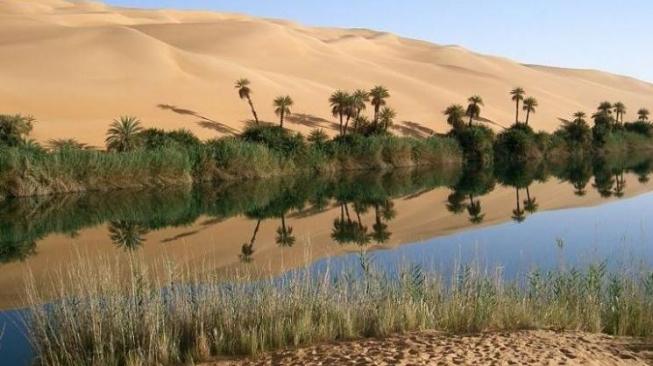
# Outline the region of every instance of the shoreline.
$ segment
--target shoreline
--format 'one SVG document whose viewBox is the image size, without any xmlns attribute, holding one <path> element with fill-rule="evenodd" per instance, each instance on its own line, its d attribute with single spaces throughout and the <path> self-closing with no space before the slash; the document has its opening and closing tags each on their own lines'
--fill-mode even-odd
<svg viewBox="0 0 653 366">
<path fill-rule="evenodd" d="M 375 339 L 367 339 L 323 344 L 268 353 L 256 358 L 237 358 L 217 360 L 200 364 L 202 366 L 304 365 L 308 366 L 329 364 L 382 365 L 574 365 L 649 365 L 653 360 L 653 340 L 649 339 L 625 337 L 615 337 L 598 334 L 571 331 L 565 332 L 558 332 L 551 330 L 526 330 L 510 332 L 487 332 L 465 335 L 452 335 L 435 331 L 425 330 Z"/>
</svg>

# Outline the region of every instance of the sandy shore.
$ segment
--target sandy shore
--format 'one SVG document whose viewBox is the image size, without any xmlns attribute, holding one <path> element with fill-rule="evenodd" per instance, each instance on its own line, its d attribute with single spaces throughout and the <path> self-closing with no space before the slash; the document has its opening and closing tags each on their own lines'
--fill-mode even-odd
<svg viewBox="0 0 653 366">
<path fill-rule="evenodd" d="M 649 365 L 653 364 L 653 342 L 630 338 L 619 338 L 601 335 L 572 332 L 561 333 L 550 331 L 525 331 L 510 333 L 487 333 L 465 336 L 450 336 L 437 332 L 428 331 L 392 337 L 381 340 L 366 340 L 317 346 L 290 351 L 284 351 L 268 354 L 258 359 L 216 361 L 203 366 L 252 365 Z"/>
</svg>

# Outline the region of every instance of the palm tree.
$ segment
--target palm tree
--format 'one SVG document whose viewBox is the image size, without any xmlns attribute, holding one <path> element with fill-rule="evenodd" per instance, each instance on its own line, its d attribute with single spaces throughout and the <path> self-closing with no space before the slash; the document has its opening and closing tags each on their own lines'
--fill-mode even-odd
<svg viewBox="0 0 653 366">
<path fill-rule="evenodd" d="M 524 89 L 520 87 L 515 87 L 509 94 L 513 97 L 511 98 L 516 104 L 516 116 L 515 123 L 519 123 L 519 106 L 520 102 L 524 99 L 524 95 L 525 93 Z"/>
<path fill-rule="evenodd" d="M 647 121 L 649 118 L 649 114 L 650 114 L 649 110 L 645 108 L 641 108 L 638 112 L 638 117 L 639 121 Z"/>
<path fill-rule="evenodd" d="M 373 228 L 373 232 L 370 237 L 375 240 L 378 244 L 382 244 L 388 241 L 392 234 L 388 229 L 388 225 L 382 221 L 383 220 L 379 203 L 374 203 L 375 217 L 375 223 L 372 228 Z"/>
<path fill-rule="evenodd" d="M 474 95 L 468 99 L 469 104 L 466 111 L 466 114 L 469 118 L 469 126 L 471 127 L 474 118 L 478 119 L 480 117 L 481 109 L 480 107 L 484 105 L 483 99 L 478 95 Z"/>
<path fill-rule="evenodd" d="M 527 113 L 525 122 L 527 126 L 529 122 L 530 113 L 531 114 L 536 112 L 536 107 L 538 107 L 538 100 L 533 97 L 527 97 L 523 102 L 523 110 Z"/>
<path fill-rule="evenodd" d="M 526 192 L 527 198 L 523 201 L 524 205 L 524 210 L 532 214 L 532 213 L 536 212 L 539 208 L 539 204 L 537 202 L 535 197 L 531 197 L 529 187 L 531 186 L 527 186 L 526 188 Z"/>
<path fill-rule="evenodd" d="M 585 119 L 586 117 L 586 113 L 582 111 L 577 111 L 579 112 L 575 112 L 573 115 L 574 118 L 573 123 L 578 124 L 583 124 L 587 123 Z"/>
<path fill-rule="evenodd" d="M 248 263 L 252 261 L 252 256 L 254 253 L 254 246 L 256 239 L 257 234 L 259 230 L 262 219 L 258 219 L 252 236 L 249 242 L 242 245 L 241 249 L 241 253 L 239 256 L 240 260 L 245 263 Z"/>
<path fill-rule="evenodd" d="M 374 122 L 377 123 L 378 119 L 380 108 L 386 104 L 386 99 L 390 97 L 389 91 L 385 87 L 381 86 L 376 86 L 370 91 L 369 95 L 371 98 L 371 103 L 374 107 Z"/>
<path fill-rule="evenodd" d="M 148 234 L 148 230 L 139 224 L 131 221 L 120 220 L 118 221 L 111 221 L 108 227 L 110 240 L 118 247 L 128 251 L 135 250 L 142 246 L 145 241 L 144 235 Z"/>
<path fill-rule="evenodd" d="M 359 117 L 361 112 L 366 109 L 366 103 L 369 101 L 370 95 L 368 91 L 361 89 L 357 89 L 352 93 L 353 101 L 353 107 L 355 111 L 355 115 L 354 118 Z"/>
<path fill-rule="evenodd" d="M 469 217 L 469 221 L 474 224 L 479 224 L 483 222 L 485 215 L 482 211 L 482 208 L 480 200 L 474 200 L 473 193 L 468 196 L 470 201 L 467 209 Z"/>
<path fill-rule="evenodd" d="M 626 106 L 621 102 L 616 102 L 613 106 L 615 114 L 616 122 L 623 122 L 623 117 L 626 112 Z"/>
<path fill-rule="evenodd" d="M 346 119 L 345 118 L 345 123 L 343 129 L 343 133 L 346 134 L 348 130 L 349 123 L 351 120 L 356 118 L 357 113 L 355 104 L 356 102 L 354 95 L 348 95 L 348 96 L 345 102 L 345 111 L 344 111 Z"/>
<path fill-rule="evenodd" d="M 519 188 L 516 188 L 516 207 L 517 208 L 512 211 L 512 219 L 517 222 L 520 223 L 524 221 L 526 217 L 525 215 L 525 211 L 521 208 L 520 203 L 520 201 Z"/>
<path fill-rule="evenodd" d="M 137 147 L 140 139 L 139 134 L 142 130 L 142 128 L 139 120 L 135 117 L 123 116 L 118 119 L 113 121 L 107 133 L 107 136 L 105 140 L 108 150 L 122 152 L 131 151 Z"/>
<path fill-rule="evenodd" d="M 280 117 L 280 127 L 283 128 L 284 117 L 291 114 L 290 108 L 294 103 L 290 96 L 280 96 L 275 99 L 273 103 L 275 110 L 275 114 Z"/>
<path fill-rule="evenodd" d="M 465 110 L 462 105 L 454 104 L 447 107 L 443 113 L 447 118 L 447 123 L 456 131 L 458 131 L 464 127 L 463 117 L 465 116 Z"/>
<path fill-rule="evenodd" d="M 383 131 L 387 131 L 393 124 L 394 120 L 397 115 L 393 108 L 387 107 L 385 107 L 380 111 L 379 116 L 379 120 L 381 128 Z"/>
<path fill-rule="evenodd" d="M 285 213 L 281 215 L 281 226 L 277 228 L 276 232 L 277 234 L 275 240 L 278 245 L 282 247 L 292 247 L 296 240 L 295 236 L 293 234 L 293 228 L 286 225 L 285 218 Z"/>
<path fill-rule="evenodd" d="M 459 214 L 463 212 L 466 208 L 465 199 L 466 199 L 465 194 L 457 190 L 453 190 L 451 194 L 449 194 L 447 200 L 446 207 L 448 211 L 454 214 Z"/>
<path fill-rule="evenodd" d="M 603 101 L 605 102 L 601 102 L 597 109 L 599 113 L 601 113 L 609 115 L 612 113 L 613 106 L 612 103 L 611 103 L 607 101 Z"/>
<path fill-rule="evenodd" d="M 330 96 L 329 101 L 332 111 L 333 116 L 339 118 L 339 132 L 342 136 L 344 133 L 343 126 L 344 128 L 343 119 L 348 110 L 348 106 L 350 97 L 348 93 L 341 90 L 337 90 Z"/>
<path fill-rule="evenodd" d="M 250 107 L 252 113 L 254 117 L 256 124 L 259 124 L 259 120 L 251 98 L 252 91 L 249 86 L 251 82 L 245 78 L 241 78 L 235 82 L 235 87 L 238 91 L 240 99 L 246 99 Z"/>
</svg>

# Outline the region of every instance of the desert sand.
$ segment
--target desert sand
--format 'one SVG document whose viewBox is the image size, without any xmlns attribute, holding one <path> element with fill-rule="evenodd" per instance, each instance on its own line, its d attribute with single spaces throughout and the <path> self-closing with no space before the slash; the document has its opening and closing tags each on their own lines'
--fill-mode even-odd
<svg viewBox="0 0 653 366">
<path fill-rule="evenodd" d="M 639 339 L 613 337 L 575 332 L 560 333 L 551 331 L 525 331 L 510 333 L 487 333 L 463 336 L 453 336 L 431 331 L 426 331 L 376 340 L 366 340 L 315 346 L 297 350 L 282 351 L 264 355 L 257 359 L 218 361 L 204 366 L 269 365 L 444 365 L 590 365 L 598 366 L 627 365 L 649 365 L 653 360 L 653 344 Z"/>
<path fill-rule="evenodd" d="M 98 2 L 57 0 L 0 0 L 0 113 L 32 114 L 39 122 L 32 136 L 40 141 L 71 136 L 94 146 L 103 146 L 104 134 L 110 122 L 120 115 L 137 115 L 147 127 L 188 128 L 204 139 L 237 132 L 250 117 L 248 105 L 239 99 L 233 87 L 234 80 L 243 77 L 251 79 L 254 102 L 263 120 L 276 120 L 271 104 L 274 96 L 290 94 L 295 101 L 294 114 L 287 126 L 302 132 L 318 127 L 334 133 L 327 97 L 336 89 L 368 88 L 381 83 L 390 89 L 392 96 L 388 103 L 398 112 L 397 133 L 420 134 L 448 129 L 441 112 L 450 103 L 464 103 L 471 94 L 480 94 L 485 100 L 484 117 L 502 126 L 514 122 L 514 106 L 508 96 L 509 89 L 519 86 L 538 99 L 540 106 L 530 122 L 537 129 L 552 131 L 563 118 L 578 110 L 592 111 L 601 100 L 622 101 L 629 107 L 626 119 L 633 119 L 637 109 L 644 106 L 653 109 L 653 84 L 598 71 L 565 69 L 524 64 L 499 57 L 483 55 L 455 46 L 432 44 L 372 30 L 313 28 L 290 22 L 211 12 L 114 8 Z"/>
</svg>

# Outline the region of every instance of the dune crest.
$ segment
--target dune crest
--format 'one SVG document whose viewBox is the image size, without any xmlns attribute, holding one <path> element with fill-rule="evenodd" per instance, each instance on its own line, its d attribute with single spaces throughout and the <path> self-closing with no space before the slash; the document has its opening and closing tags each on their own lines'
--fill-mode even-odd
<svg viewBox="0 0 653 366">
<path fill-rule="evenodd" d="M 384 84 L 393 93 L 389 103 L 398 111 L 398 123 L 439 131 L 448 129 L 441 111 L 450 103 L 464 103 L 469 95 L 480 94 L 485 100 L 484 117 L 501 125 L 509 125 L 514 119 L 514 106 L 507 95 L 510 87 L 521 86 L 538 99 L 540 107 L 530 121 L 535 128 L 550 131 L 556 128 L 560 117 L 567 117 L 577 110 L 592 111 L 601 100 L 622 101 L 630 108 L 625 119 L 633 119 L 639 107 L 653 108 L 653 84 L 626 77 L 590 70 L 577 70 L 522 64 L 503 58 L 478 54 L 456 46 L 443 46 L 364 29 L 311 28 L 291 22 L 256 18 L 243 15 L 192 11 L 124 9 L 89 1 L 43 0 L 2 0 L 0 8 L 0 113 L 29 113 L 39 120 L 33 136 L 39 141 L 70 136 L 93 145 L 102 146 L 105 129 L 114 117 L 125 114 L 139 116 L 147 127 L 188 128 L 204 139 L 239 130 L 250 116 L 248 106 L 238 98 L 232 84 L 237 78 L 246 77 L 252 81 L 254 102 L 263 120 L 275 120 L 271 101 L 277 95 L 290 94 L 295 101 L 294 112 L 306 116 L 290 122 L 287 126 L 306 133 L 313 125 L 300 122 L 309 119 L 332 121 L 327 99 L 334 89 L 369 88 L 377 84 Z M 161 104 L 176 108 L 160 108 Z"/>
</svg>

